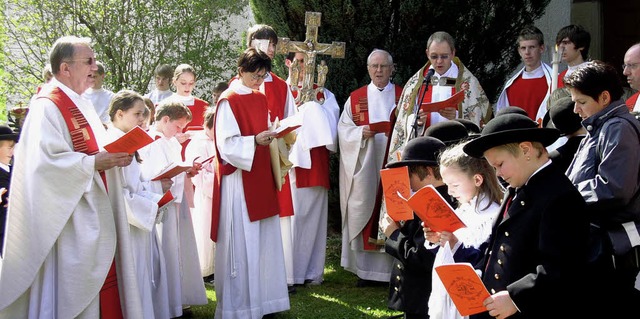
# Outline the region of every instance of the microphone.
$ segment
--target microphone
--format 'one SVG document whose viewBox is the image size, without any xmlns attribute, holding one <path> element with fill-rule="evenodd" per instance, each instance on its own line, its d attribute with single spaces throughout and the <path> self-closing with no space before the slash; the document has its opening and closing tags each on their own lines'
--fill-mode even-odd
<svg viewBox="0 0 640 319">
<path fill-rule="evenodd" d="M 431 78 L 434 74 L 435 73 L 435 69 L 431 68 L 432 69 L 429 69 L 427 74 L 425 76 L 423 80 L 423 84 L 428 84 Z"/>
</svg>

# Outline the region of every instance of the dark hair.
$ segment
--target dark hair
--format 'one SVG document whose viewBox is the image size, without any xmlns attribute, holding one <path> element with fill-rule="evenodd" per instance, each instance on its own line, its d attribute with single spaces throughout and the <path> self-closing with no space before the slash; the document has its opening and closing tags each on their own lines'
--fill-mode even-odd
<svg viewBox="0 0 640 319">
<path fill-rule="evenodd" d="M 240 56 L 237 64 L 238 68 L 238 72 L 255 72 L 259 70 L 264 70 L 267 72 L 271 72 L 271 60 L 267 54 L 255 48 L 251 47 L 245 50 Z"/>
<path fill-rule="evenodd" d="M 581 53 L 583 60 L 587 61 L 590 46 L 590 42 L 591 38 L 590 33 L 583 27 L 579 25 L 569 25 L 564 27 L 559 30 L 556 39 L 556 44 L 559 45 L 564 38 L 568 38 L 574 44 L 576 49 L 583 49 Z"/>
<path fill-rule="evenodd" d="M 616 68 L 609 64 L 598 60 L 594 60 L 589 62 L 575 71 L 567 78 L 564 81 L 565 86 L 569 88 L 573 88 L 590 97 L 597 101 L 601 93 L 607 90 L 611 96 L 611 100 L 615 101 L 621 98 L 623 91 Z"/>
<path fill-rule="evenodd" d="M 151 99 L 147 97 L 143 97 L 143 99 L 149 111 L 149 125 L 153 124 L 155 121 L 155 113 L 156 107 L 152 100 Z"/>
<path fill-rule="evenodd" d="M 442 178 L 438 166 L 426 165 L 417 164 L 413 165 L 408 165 L 408 169 L 409 175 L 414 174 L 416 174 L 419 178 L 421 180 L 425 179 L 429 174 L 430 172 L 432 173 L 434 178 L 438 180 L 442 180 Z"/>
<path fill-rule="evenodd" d="M 205 126 L 209 129 L 212 129 L 213 127 L 215 115 L 215 108 L 208 108 L 205 110 L 204 117 L 204 122 Z"/>
<path fill-rule="evenodd" d="M 533 25 L 528 25 L 521 29 L 517 39 L 517 43 L 516 43 L 519 47 L 519 42 L 521 41 L 532 40 L 537 40 L 539 46 L 540 45 L 544 45 L 544 36 L 541 30 L 536 27 Z"/>
<path fill-rule="evenodd" d="M 217 93 L 221 93 L 226 90 L 229 86 L 227 82 L 218 82 L 215 86 L 214 85 L 213 92 Z"/>
<path fill-rule="evenodd" d="M 275 31 L 271 26 L 263 24 L 258 24 L 249 28 L 247 32 L 247 47 L 251 47 L 251 41 L 255 39 L 267 39 L 271 41 L 274 45 L 278 43 L 277 35 Z"/>
<path fill-rule="evenodd" d="M 163 64 L 156 67 L 154 73 L 155 75 L 160 76 L 164 78 L 171 79 L 173 75 L 174 71 L 173 67 L 172 66 L 167 64 Z"/>
<path fill-rule="evenodd" d="M 113 121 L 118 110 L 126 111 L 132 108 L 136 101 L 144 101 L 144 99 L 141 95 L 134 91 L 130 90 L 121 90 L 114 95 L 110 102 L 108 111 L 111 121 Z M 139 151 L 134 151 L 134 156 L 137 162 L 141 164 L 142 160 L 138 152 Z"/>
</svg>

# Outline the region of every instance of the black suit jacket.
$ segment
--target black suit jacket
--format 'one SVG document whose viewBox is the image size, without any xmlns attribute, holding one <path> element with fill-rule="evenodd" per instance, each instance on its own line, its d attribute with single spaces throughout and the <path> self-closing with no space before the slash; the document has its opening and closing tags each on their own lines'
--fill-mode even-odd
<svg viewBox="0 0 640 319">
<path fill-rule="evenodd" d="M 0 168 L 0 187 L 3 187 L 7 189 L 7 192 L 1 197 L 0 210 L 0 255 L 2 255 L 5 230 L 6 218 L 7 209 L 5 206 L 7 203 L 8 194 L 11 175 L 11 173 L 4 170 L 4 169 Z"/>
<path fill-rule="evenodd" d="M 566 176 L 553 165 L 548 165 L 531 177 L 527 184 L 519 189 L 515 197 L 508 207 L 508 215 L 503 218 L 506 201 L 515 193 L 511 188 L 503 201 L 500 215 L 494 226 L 487 250 L 477 268 L 483 271 L 482 280 L 491 294 L 502 291 L 506 289 L 520 311 L 511 318 L 578 318 L 580 309 L 585 309 L 580 294 L 585 292 L 581 285 L 587 281 L 583 274 L 587 261 L 587 248 L 589 225 L 583 198 Z M 491 318 L 486 311 L 474 318 Z"/>
</svg>

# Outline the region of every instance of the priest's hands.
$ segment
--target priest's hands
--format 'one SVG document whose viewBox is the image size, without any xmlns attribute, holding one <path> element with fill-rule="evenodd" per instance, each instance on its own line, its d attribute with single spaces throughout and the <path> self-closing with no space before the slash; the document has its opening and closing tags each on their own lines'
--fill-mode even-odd
<svg viewBox="0 0 640 319">
<path fill-rule="evenodd" d="M 278 133 L 267 131 L 263 131 L 254 136 L 254 140 L 257 145 L 260 145 L 265 146 L 270 144 L 273 139 L 277 134 Z"/>
<path fill-rule="evenodd" d="M 161 186 L 163 194 L 167 192 L 171 187 L 173 184 L 173 180 L 169 178 L 165 178 L 160 180 L 161 184 Z"/>
<path fill-rule="evenodd" d="M 374 136 L 377 132 L 375 131 L 370 130 L 370 129 L 369 125 L 367 125 L 363 127 L 362 135 L 362 139 L 367 139 Z"/>
<path fill-rule="evenodd" d="M 456 116 L 457 111 L 455 108 L 451 107 L 449 107 L 439 110 L 439 114 L 444 117 L 450 120 L 454 119 Z"/>
<path fill-rule="evenodd" d="M 102 171 L 110 169 L 116 166 L 122 167 L 126 167 L 132 162 L 133 158 L 133 154 L 122 153 L 111 153 L 103 151 L 95 155 L 95 169 L 98 171 Z"/>
</svg>

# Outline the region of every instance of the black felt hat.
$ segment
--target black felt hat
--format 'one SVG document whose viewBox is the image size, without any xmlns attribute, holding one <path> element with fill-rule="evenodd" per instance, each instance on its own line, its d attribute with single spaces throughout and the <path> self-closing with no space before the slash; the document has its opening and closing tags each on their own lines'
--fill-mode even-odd
<svg viewBox="0 0 640 319">
<path fill-rule="evenodd" d="M 581 123 L 582 121 L 581 117 L 573 111 L 575 103 L 570 97 L 564 97 L 555 101 L 548 112 L 550 116 L 551 121 L 555 127 L 560 131 L 562 135 L 570 134 L 576 131 L 582 127 Z"/>
<path fill-rule="evenodd" d="M 12 140 L 16 142 L 18 141 L 19 134 L 14 132 L 9 126 L 4 125 L 0 125 L 0 140 Z"/>
<path fill-rule="evenodd" d="M 519 114 L 523 115 L 528 116 L 527 112 L 523 109 L 521 107 L 515 106 L 508 106 L 506 107 L 501 109 L 496 112 L 494 117 L 498 117 L 502 115 L 509 114 Z"/>
<path fill-rule="evenodd" d="M 413 139 L 408 142 L 402 152 L 401 160 L 396 162 L 386 164 L 386 168 L 391 168 L 412 165 L 416 165 L 437 166 L 438 164 L 437 157 L 440 151 L 444 149 L 446 146 L 443 142 L 436 138 L 428 136 L 418 137 Z"/>
<path fill-rule="evenodd" d="M 487 123 L 483 129 L 480 137 L 470 141 L 463 148 L 464 152 L 472 157 L 481 158 L 486 150 L 498 146 L 511 143 L 517 143 L 526 141 L 535 142 L 539 142 L 546 146 L 550 145 L 558 139 L 560 133 L 557 129 L 549 128 L 539 128 L 538 123 L 532 120 L 527 116 L 519 114 L 504 114 L 494 118 Z"/>
<path fill-rule="evenodd" d="M 466 127 L 468 133 L 471 134 L 477 134 L 481 132 L 481 129 L 477 124 L 470 120 L 461 118 L 452 119 L 462 124 Z"/>
<path fill-rule="evenodd" d="M 425 136 L 429 136 L 434 137 L 442 141 L 447 146 L 455 144 L 465 139 L 469 136 L 467 129 L 462 123 L 455 121 L 448 120 L 446 121 L 440 122 L 432 125 L 427 128 L 425 132 Z"/>
</svg>

